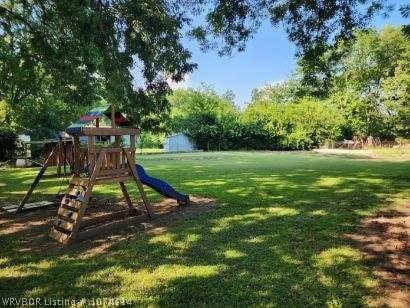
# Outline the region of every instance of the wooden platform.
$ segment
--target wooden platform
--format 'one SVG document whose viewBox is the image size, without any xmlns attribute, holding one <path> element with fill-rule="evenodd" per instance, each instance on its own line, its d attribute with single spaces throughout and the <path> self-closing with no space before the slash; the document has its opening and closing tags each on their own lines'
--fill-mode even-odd
<svg viewBox="0 0 410 308">
<path fill-rule="evenodd" d="M 30 203 L 25 204 L 24 208 L 21 210 L 26 211 L 33 210 L 47 207 L 51 206 L 55 206 L 59 205 L 59 201 L 57 200 L 55 201 L 42 201 Z M 13 214 L 16 213 L 16 212 L 20 205 L 14 204 L 12 205 L 11 205 L 0 207 L 0 211 L 9 213 Z"/>
</svg>

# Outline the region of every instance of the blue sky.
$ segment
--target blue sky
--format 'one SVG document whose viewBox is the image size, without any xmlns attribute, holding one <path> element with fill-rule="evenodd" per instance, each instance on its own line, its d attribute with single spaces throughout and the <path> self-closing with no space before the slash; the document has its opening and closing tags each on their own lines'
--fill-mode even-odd
<svg viewBox="0 0 410 308">
<path fill-rule="evenodd" d="M 186 40 L 185 46 L 192 52 L 192 61 L 198 64 L 198 68 L 194 72 L 189 75 L 184 83 L 179 85 L 181 87 L 197 87 L 204 83 L 211 85 L 219 92 L 223 92 L 229 89 L 233 91 L 235 95 L 235 103 L 239 106 L 244 106 L 250 99 L 252 89 L 256 88 L 268 83 L 286 80 L 295 68 L 295 47 L 292 43 L 288 41 L 286 34 L 282 28 L 274 28 L 268 23 L 264 23 L 257 33 L 254 38 L 249 41 L 246 50 L 240 53 L 236 52 L 230 57 L 222 57 L 218 56 L 216 51 L 202 52 L 195 41 Z M 378 17 L 374 19 L 373 26 L 379 28 L 385 24 L 389 24 L 396 25 L 410 23 L 410 21 L 403 19 L 397 11 L 387 18 Z M 392 1 L 395 3 L 405 3 L 408 1 Z"/>
</svg>

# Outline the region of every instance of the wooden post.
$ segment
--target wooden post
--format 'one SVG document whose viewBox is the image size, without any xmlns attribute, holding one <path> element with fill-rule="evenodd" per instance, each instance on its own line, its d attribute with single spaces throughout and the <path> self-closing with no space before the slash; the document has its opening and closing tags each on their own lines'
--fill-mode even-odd
<svg viewBox="0 0 410 308">
<path fill-rule="evenodd" d="M 134 164 L 135 164 L 135 160 L 136 148 L 136 136 L 134 135 L 130 135 L 130 141 L 131 155 L 134 160 Z"/>
<path fill-rule="evenodd" d="M 147 211 L 148 216 L 152 219 L 154 214 L 152 208 L 147 198 L 145 191 L 136 171 L 134 164 L 134 160 L 131 156 L 129 152 L 124 149 L 123 149 L 128 161 L 128 165 L 132 175 L 137 185 L 138 189 L 140 193 L 145 207 Z"/>
<path fill-rule="evenodd" d="M 63 157 L 63 168 L 64 176 L 68 175 L 67 174 L 67 162 L 68 164 L 67 155 L 67 143 L 65 139 L 64 138 L 64 142 L 62 142 L 63 150 L 62 149 Z"/>
<path fill-rule="evenodd" d="M 93 170 L 94 166 L 94 136 L 88 136 L 87 152 L 89 165 L 88 167 L 89 173 Z"/>
<path fill-rule="evenodd" d="M 58 148 L 56 156 L 57 175 L 57 177 L 61 177 L 61 159 L 63 155 L 62 150 L 63 149 L 62 144 L 61 137 L 58 141 Z"/>
<path fill-rule="evenodd" d="M 81 167 L 80 164 L 81 151 L 80 144 L 79 136 L 75 134 L 74 139 L 73 149 L 74 151 L 74 175 L 79 176 L 80 174 Z"/>
<path fill-rule="evenodd" d="M 115 110 L 113 105 L 111 105 L 111 124 L 112 128 L 116 128 L 115 117 Z M 115 136 L 115 147 L 120 147 L 121 140 L 121 136 Z M 115 155 L 115 160 L 114 158 L 115 165 L 117 165 L 118 167 L 120 160 L 120 153 L 116 154 Z"/>
<path fill-rule="evenodd" d="M 115 110 L 113 105 L 111 105 L 111 126 L 112 128 L 116 128 L 115 119 Z"/>
<path fill-rule="evenodd" d="M 119 182 L 121 189 L 127 204 L 130 209 L 135 209 L 133 205 L 130 197 L 127 190 L 125 185 L 124 182 Z"/>
<path fill-rule="evenodd" d="M 41 178 L 45 172 L 53 155 L 55 155 L 58 147 L 58 143 L 53 149 L 47 158 L 39 172 L 30 187 L 23 199 L 20 203 L 16 211 L 16 213 L 22 212 L 21 211 L 28 200 L 32 194 L 35 188 L 38 184 Z"/>
</svg>

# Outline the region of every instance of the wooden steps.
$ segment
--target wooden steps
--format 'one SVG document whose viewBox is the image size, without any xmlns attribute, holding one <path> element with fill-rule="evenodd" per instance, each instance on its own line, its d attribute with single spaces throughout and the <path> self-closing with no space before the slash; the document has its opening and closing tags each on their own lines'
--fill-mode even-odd
<svg viewBox="0 0 410 308">
<path fill-rule="evenodd" d="M 70 234 L 65 233 L 60 230 L 59 230 L 53 226 L 50 231 L 49 234 L 50 237 L 59 242 L 63 244 L 68 244 L 70 239 Z"/>
<path fill-rule="evenodd" d="M 82 204 L 82 202 L 76 199 L 68 198 L 65 196 L 64 196 L 61 202 L 61 205 L 64 205 L 64 208 L 70 209 L 73 208 L 79 210 L 81 208 Z"/>
<path fill-rule="evenodd" d="M 92 171 L 89 178 L 81 177 L 77 173 L 70 179 L 69 184 L 61 201 L 57 216 L 50 231 L 50 237 L 63 244 L 69 244 L 76 240 L 81 240 L 102 233 L 103 231 L 110 230 L 130 225 L 151 218 L 154 213 L 148 201 L 142 184 L 134 168 L 135 164 L 132 151 L 118 147 L 109 149 L 93 149 L 89 154 L 91 158 L 90 164 Z M 113 183 L 117 182 L 120 186 L 128 207 L 128 209 L 100 215 L 88 219 L 84 217 L 92 192 L 94 185 L 101 183 Z M 136 183 L 144 204 L 145 210 L 136 209 L 132 203 L 124 182 L 128 180 L 134 180 Z M 93 143 L 92 137 L 88 142 Z"/>
<path fill-rule="evenodd" d="M 54 222 L 49 235 L 52 238 L 63 244 L 68 244 L 73 238 L 76 232 L 79 228 L 79 225 L 86 206 L 90 197 L 90 193 L 87 194 L 87 186 L 89 182 L 87 178 L 73 177 L 70 180 L 69 185 L 61 202 L 58 210 L 57 217 Z"/>
</svg>

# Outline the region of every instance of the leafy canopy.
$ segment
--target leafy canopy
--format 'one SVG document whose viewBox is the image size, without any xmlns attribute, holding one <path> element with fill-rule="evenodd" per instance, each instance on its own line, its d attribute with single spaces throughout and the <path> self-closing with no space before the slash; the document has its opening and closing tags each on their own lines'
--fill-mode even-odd
<svg viewBox="0 0 410 308">
<path fill-rule="evenodd" d="M 0 99 L 5 100 L 13 107 L 29 96 L 36 98 L 41 97 L 42 85 L 47 83 L 47 91 L 65 104 L 88 105 L 101 98 L 123 109 L 129 109 L 131 116 L 140 121 L 143 116 L 162 112 L 167 106 L 164 97 L 169 91 L 166 80 L 179 81 L 196 66 L 189 62 L 190 53 L 182 46 L 180 30 L 185 20 L 180 12 L 174 10 L 172 4 L 158 0 L 142 1 L 51 1 L 44 0 L 19 1 L 6 0 L 0 3 Z M 139 69 L 144 84 L 135 88 L 131 69 Z"/>
<path fill-rule="evenodd" d="M 263 20 L 269 19 L 274 26 L 284 25 L 291 39 L 297 46 L 306 59 L 314 60 L 325 51 L 329 43 L 351 36 L 353 29 L 364 26 L 375 13 L 390 6 L 379 0 L 347 0 L 315 1 L 297 0 L 293 1 L 235 0 L 192 1 L 170 0 L 90 0 L 78 1 L 58 0 L 5 0 L 0 3 L 0 99 L 9 105 L 8 110 L 13 110 L 16 105 L 43 99 L 43 92 L 66 105 L 88 105 L 98 100 L 103 99 L 127 112 L 132 119 L 144 127 L 154 127 L 160 124 L 169 107 L 166 97 L 170 90 L 168 80 L 179 81 L 196 67 L 190 60 L 190 53 L 180 41 L 185 30 L 201 42 L 202 47 L 207 48 L 217 45 L 221 54 L 230 53 L 233 49 L 243 50 L 247 40 L 251 37 Z M 401 13 L 406 14 L 407 10 L 404 6 Z"/>
<path fill-rule="evenodd" d="M 410 82 L 410 40 L 402 27 L 385 26 L 379 31 L 372 29 L 355 31 L 352 39 L 348 42 L 341 42 L 330 51 L 341 56 L 336 60 L 329 57 L 329 53 L 322 55 L 320 61 L 326 61 L 326 65 L 329 69 L 327 76 L 320 71 L 305 65 L 305 62 L 299 58 L 297 70 L 289 79 L 281 83 L 275 83 L 258 88 L 253 91 L 251 105 L 258 105 L 252 112 L 267 105 L 283 105 L 295 103 L 307 96 L 313 97 L 326 104 L 336 107 L 344 118 L 344 124 L 342 125 L 343 137 L 347 139 L 358 137 L 364 138 L 371 136 L 390 139 L 396 137 L 410 137 L 410 108 L 409 104 Z M 310 80 L 302 77 L 307 71 L 309 76 L 317 76 L 321 81 L 317 83 L 318 79 Z M 261 112 L 257 112 L 262 118 L 270 112 Z"/>
<path fill-rule="evenodd" d="M 343 112 L 350 125 L 351 134 L 364 137 L 371 135 L 383 138 L 390 138 L 395 136 L 410 137 L 410 127 L 409 116 L 410 108 L 409 104 L 410 82 L 410 39 L 403 32 L 401 27 L 386 26 L 379 31 L 374 30 L 360 31 L 356 32 L 354 41 L 350 44 L 342 44 L 337 48 L 345 54 L 333 67 L 333 73 L 330 79 L 329 97 Z"/>
</svg>

